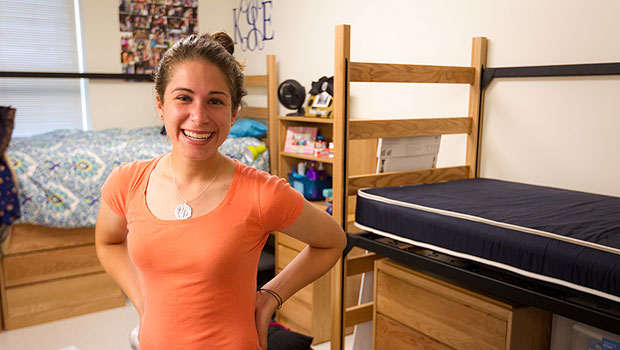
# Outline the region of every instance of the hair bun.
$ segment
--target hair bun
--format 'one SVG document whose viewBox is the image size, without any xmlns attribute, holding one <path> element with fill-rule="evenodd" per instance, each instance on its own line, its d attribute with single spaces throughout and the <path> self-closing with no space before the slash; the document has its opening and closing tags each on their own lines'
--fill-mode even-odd
<svg viewBox="0 0 620 350">
<path fill-rule="evenodd" d="M 218 43 L 224 47 L 231 55 L 234 53 L 234 42 L 232 38 L 226 33 L 222 31 L 220 31 L 215 33 L 211 36 L 212 40 Z"/>
</svg>

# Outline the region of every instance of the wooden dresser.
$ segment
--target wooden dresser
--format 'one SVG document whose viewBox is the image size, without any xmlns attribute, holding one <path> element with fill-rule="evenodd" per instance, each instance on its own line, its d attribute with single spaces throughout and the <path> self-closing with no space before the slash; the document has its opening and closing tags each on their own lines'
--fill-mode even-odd
<svg viewBox="0 0 620 350">
<path fill-rule="evenodd" d="M 374 350 L 426 349 L 432 350 L 465 349 L 525 349 L 529 350 L 550 348 L 551 314 L 536 308 L 516 305 L 483 296 L 420 273 L 387 259 L 382 259 L 375 262 Z"/>
<path fill-rule="evenodd" d="M 13 329 L 65 318 L 125 305 L 125 297 L 122 291 L 109 275 L 105 273 L 97 258 L 94 243 L 94 228 L 58 229 L 32 225 L 14 225 L 7 242 L 3 243 L 2 252 L 0 282 L 2 305 L 2 317 L 5 329 Z"/>
<path fill-rule="evenodd" d="M 333 291 L 332 284 L 332 274 L 328 272 L 316 281 L 302 289 L 286 301 L 277 313 L 277 321 L 294 331 L 313 337 L 313 344 L 318 344 L 329 340 L 331 336 L 332 317 L 331 300 Z M 305 243 L 278 232 L 276 236 L 276 274 L 283 270 L 305 247 Z M 346 282 L 348 287 L 345 302 L 346 306 L 352 306 L 357 305 L 361 275 L 348 278 Z M 344 334 L 349 334 L 353 333 L 353 327 L 347 327 Z M 357 249 L 350 255 L 355 256 L 364 252 Z"/>
</svg>

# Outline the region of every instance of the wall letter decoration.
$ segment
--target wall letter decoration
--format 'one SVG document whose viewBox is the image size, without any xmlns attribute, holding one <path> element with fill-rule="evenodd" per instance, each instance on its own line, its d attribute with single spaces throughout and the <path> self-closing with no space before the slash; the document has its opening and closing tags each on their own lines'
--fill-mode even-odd
<svg viewBox="0 0 620 350">
<path fill-rule="evenodd" d="M 273 40 L 274 36 L 274 32 L 272 28 L 272 19 L 271 12 L 273 8 L 272 0 L 260 1 L 262 0 L 240 0 L 238 8 L 233 9 L 234 31 L 234 38 L 235 44 L 240 44 L 242 51 L 254 51 L 257 49 L 264 50 L 264 41 Z"/>
</svg>

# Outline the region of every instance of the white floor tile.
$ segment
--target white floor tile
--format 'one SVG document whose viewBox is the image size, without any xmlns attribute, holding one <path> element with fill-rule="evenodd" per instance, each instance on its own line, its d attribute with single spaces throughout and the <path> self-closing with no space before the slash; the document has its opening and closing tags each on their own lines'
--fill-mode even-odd
<svg viewBox="0 0 620 350">
<path fill-rule="evenodd" d="M 331 346 L 330 342 L 327 342 L 315 345 L 312 346 L 313 350 L 331 350 L 330 346 Z M 353 335 L 350 335 L 345 337 L 345 344 L 344 349 L 347 350 L 352 350 L 353 348 Z"/>
<path fill-rule="evenodd" d="M 128 304 L 127 306 L 43 324 L 19 329 L 0 332 L 0 349 L 7 350 L 131 350 L 129 343 L 129 334 L 133 327 L 139 323 L 138 315 L 132 305 Z"/>
<path fill-rule="evenodd" d="M 90 314 L 14 330 L 0 332 L 0 349 L 6 350 L 131 350 L 129 342 L 129 333 L 139 322 L 138 314 L 130 303 L 126 306 Z M 353 346 L 353 335 L 348 335 L 345 340 L 345 350 L 351 350 Z M 330 342 L 314 345 L 313 350 L 330 350 Z"/>
</svg>

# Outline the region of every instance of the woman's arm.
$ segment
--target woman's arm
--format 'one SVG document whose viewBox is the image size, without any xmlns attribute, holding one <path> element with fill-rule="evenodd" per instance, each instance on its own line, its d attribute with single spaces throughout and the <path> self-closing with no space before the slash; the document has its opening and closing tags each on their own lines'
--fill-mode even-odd
<svg viewBox="0 0 620 350">
<path fill-rule="evenodd" d="M 338 261 L 346 245 L 346 236 L 343 230 L 330 215 L 306 201 L 301 213 L 294 223 L 280 231 L 290 236 L 308 244 L 277 276 L 262 287 L 274 291 L 280 295 L 284 301 L 301 289 L 326 273 Z M 261 346 L 266 350 L 266 333 L 268 321 L 278 305 L 275 298 L 266 292 L 258 292 L 257 297 L 257 324 Z"/>
<path fill-rule="evenodd" d="M 141 317 L 143 310 L 143 296 L 141 288 L 140 279 L 137 269 L 129 257 L 127 247 L 127 235 L 126 220 L 111 210 L 107 204 L 102 201 L 99 210 L 96 227 L 96 249 L 99 260 L 107 273 L 110 274 L 129 298 Z"/>
</svg>

